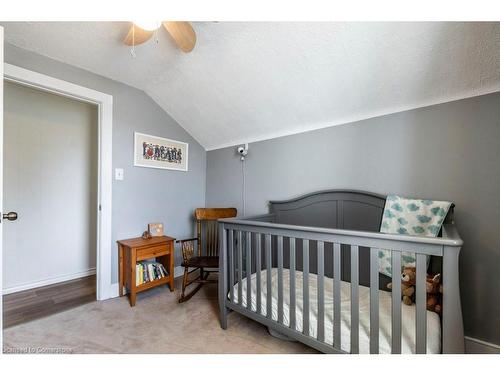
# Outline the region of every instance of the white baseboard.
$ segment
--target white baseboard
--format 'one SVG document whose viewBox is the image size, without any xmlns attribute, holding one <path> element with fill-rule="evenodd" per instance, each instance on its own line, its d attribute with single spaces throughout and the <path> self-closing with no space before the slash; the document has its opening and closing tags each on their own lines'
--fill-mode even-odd
<svg viewBox="0 0 500 375">
<path fill-rule="evenodd" d="M 184 273 L 184 267 L 182 266 L 176 266 L 174 269 L 174 279 L 180 277 L 182 277 Z M 190 271 L 192 270 L 191 268 Z M 211 270 L 210 268 L 209 270 Z"/>
<path fill-rule="evenodd" d="M 119 284 L 117 283 L 110 285 L 109 298 L 114 298 L 119 296 Z M 184 267 L 180 266 L 176 266 L 174 269 L 174 278 L 180 277 L 183 276 L 184 271 Z"/>
<path fill-rule="evenodd" d="M 174 279 L 179 277 L 183 276 L 184 271 L 184 267 L 180 266 L 176 266 L 174 269 Z"/>
<path fill-rule="evenodd" d="M 117 283 L 113 283 L 115 284 L 111 284 L 109 294 L 109 298 L 115 298 L 119 296 L 119 284 Z"/>
<path fill-rule="evenodd" d="M 182 277 L 184 273 L 184 267 L 182 266 L 178 266 L 174 267 L 174 279 L 180 277 Z M 214 269 L 207 269 L 205 270 L 212 271 L 217 271 Z M 190 272 L 192 269 L 193 268 L 190 268 Z"/>
<path fill-rule="evenodd" d="M 32 282 L 14 286 L 3 288 L 2 293 L 4 295 L 26 290 L 58 283 L 67 281 L 96 274 L 96 268 L 92 268 L 88 270 L 75 273 L 62 275 L 50 278 L 39 280 Z"/>
<path fill-rule="evenodd" d="M 495 344 L 484 341 L 477 339 L 471 337 L 465 336 L 465 350 L 467 354 L 500 354 L 500 346 Z"/>
</svg>

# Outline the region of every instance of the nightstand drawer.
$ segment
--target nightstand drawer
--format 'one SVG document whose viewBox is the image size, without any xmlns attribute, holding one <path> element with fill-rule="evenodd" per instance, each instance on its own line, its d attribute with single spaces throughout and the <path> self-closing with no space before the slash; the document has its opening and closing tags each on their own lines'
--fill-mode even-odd
<svg viewBox="0 0 500 375">
<path fill-rule="evenodd" d="M 137 250 L 137 261 L 140 261 L 146 259 L 153 258 L 161 256 L 168 254 L 170 250 L 168 245 L 167 244 L 145 249 L 141 250 Z"/>
</svg>

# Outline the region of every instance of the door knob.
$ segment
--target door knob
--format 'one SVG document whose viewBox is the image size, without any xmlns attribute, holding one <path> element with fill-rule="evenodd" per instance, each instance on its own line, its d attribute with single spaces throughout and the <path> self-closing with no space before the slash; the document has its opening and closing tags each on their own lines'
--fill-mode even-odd
<svg viewBox="0 0 500 375">
<path fill-rule="evenodd" d="M 2 216 L 4 220 L 5 219 L 10 221 L 14 221 L 17 220 L 18 216 L 17 212 L 8 212 L 6 215 L 5 212 Z"/>
</svg>

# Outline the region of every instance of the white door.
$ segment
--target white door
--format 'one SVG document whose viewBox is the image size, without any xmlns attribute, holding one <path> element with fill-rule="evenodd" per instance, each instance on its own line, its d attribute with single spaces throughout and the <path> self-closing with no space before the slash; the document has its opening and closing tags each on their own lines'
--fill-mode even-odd
<svg viewBox="0 0 500 375">
<path fill-rule="evenodd" d="M 3 211 L 2 199 L 3 195 L 3 172 L 2 168 L 3 164 L 3 65 L 4 67 L 3 58 L 3 28 L 4 27 L 0 26 L 0 216 Z M 2 274 L 2 260 L 3 256 L 2 247 L 2 225 L 0 220 L 0 274 Z M 0 316 L 0 347 L 3 347 L 3 335 L 1 334 L 3 331 L 3 320 L 2 322 L 3 313 Z M 0 312 L 3 312 L 2 297 L 0 299 Z M 2 281 L 2 277 L 0 277 L 0 290 L 3 290 Z"/>
<path fill-rule="evenodd" d="M 97 201 L 98 109 L 95 105 L 12 82 L 4 82 L 4 153 L 3 158 L 4 166 L 3 203 L 5 211 L 16 211 L 8 213 L 10 219 L 18 218 L 11 222 L 5 221 L 3 236 L 3 294 L 35 288 L 95 274 L 97 234 Z"/>
</svg>

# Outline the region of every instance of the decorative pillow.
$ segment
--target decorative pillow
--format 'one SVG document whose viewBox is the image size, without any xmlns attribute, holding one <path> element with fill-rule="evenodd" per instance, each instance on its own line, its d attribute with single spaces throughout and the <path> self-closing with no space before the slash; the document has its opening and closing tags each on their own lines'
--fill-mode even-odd
<svg viewBox="0 0 500 375">
<path fill-rule="evenodd" d="M 381 233 L 400 234 L 420 236 L 436 237 L 440 231 L 443 222 L 451 205 L 452 202 L 427 200 L 413 199 L 404 198 L 396 195 L 389 195 L 386 199 L 380 231 Z M 388 250 L 379 250 L 379 272 L 390 277 L 392 276 L 391 263 L 391 252 Z M 416 261 L 415 253 L 402 253 L 402 268 L 414 266 Z M 427 256 L 427 266 L 431 258 Z"/>
</svg>

